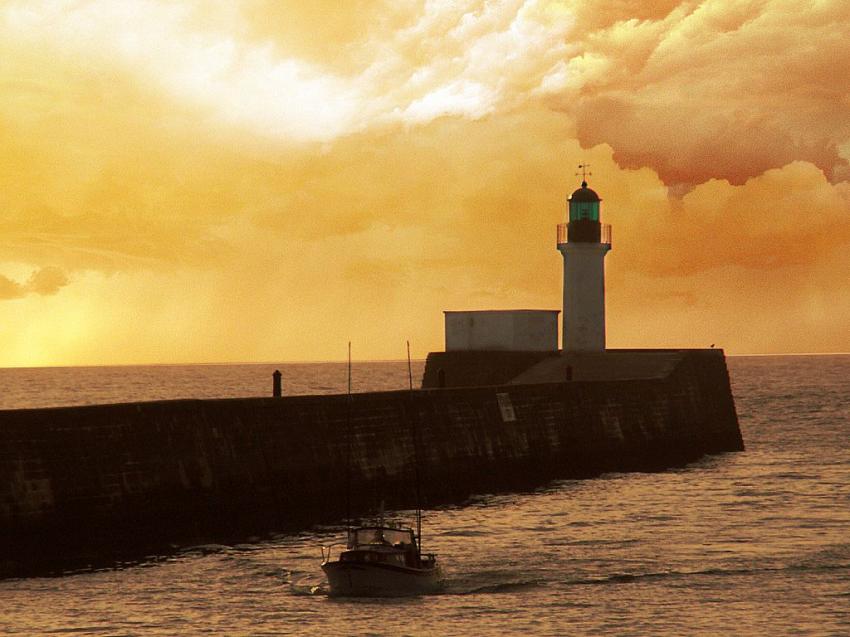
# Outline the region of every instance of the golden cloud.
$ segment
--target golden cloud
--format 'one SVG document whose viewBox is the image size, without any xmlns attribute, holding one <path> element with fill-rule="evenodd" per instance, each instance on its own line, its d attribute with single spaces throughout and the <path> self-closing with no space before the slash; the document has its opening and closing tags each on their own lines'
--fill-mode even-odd
<svg viewBox="0 0 850 637">
<path fill-rule="evenodd" d="M 652 166 L 667 183 L 698 183 L 720 177 L 738 184 L 767 170 L 800 160 L 812 162 L 834 180 L 847 177 L 847 157 L 840 157 L 839 148 L 850 139 L 850 118 L 846 117 L 850 96 L 850 42 L 845 35 L 850 19 L 850 5 L 839 0 L 802 4 L 793 0 L 732 3 L 714 0 L 700 3 L 663 3 L 670 11 L 645 20 L 620 15 L 616 21 L 600 24 L 584 37 L 581 56 L 570 61 L 594 60 L 592 65 L 576 66 L 577 84 L 552 98 L 563 111 L 576 115 L 578 138 L 585 144 L 607 143 L 615 148 L 615 159 L 625 167 Z"/>
<path fill-rule="evenodd" d="M 415 355 L 442 348 L 441 310 L 498 307 L 560 307 L 560 256 L 554 248 L 554 224 L 563 220 L 565 195 L 575 187 L 574 164 L 590 161 L 606 221 L 614 225 L 614 249 L 607 259 L 610 339 L 612 346 L 725 344 L 733 351 L 849 350 L 847 292 L 850 197 L 841 167 L 848 156 L 846 69 L 827 65 L 848 55 L 840 29 L 850 21 L 842 3 L 821 2 L 788 34 L 779 25 L 794 3 L 640 2 L 636 0 L 352 3 L 326 17 L 329 4 L 251 0 L 231 4 L 91 1 L 73 3 L 7 2 L 0 14 L 0 264 L 1 319 L 10 327 L 0 337 L 1 365 L 340 358 L 349 339 L 364 358 L 398 358 L 405 340 L 412 339 Z"/>
<path fill-rule="evenodd" d="M 33 272 L 25 283 L 19 283 L 4 275 L 0 275 L 0 299 L 14 299 L 21 298 L 29 294 L 35 294 L 45 296 L 53 295 L 69 283 L 67 275 L 59 268 L 48 266 Z"/>
</svg>

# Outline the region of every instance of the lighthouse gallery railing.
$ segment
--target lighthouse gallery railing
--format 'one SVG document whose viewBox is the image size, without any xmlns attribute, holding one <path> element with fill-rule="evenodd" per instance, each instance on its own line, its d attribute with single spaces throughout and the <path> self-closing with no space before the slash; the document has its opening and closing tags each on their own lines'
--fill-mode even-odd
<svg viewBox="0 0 850 637">
<path fill-rule="evenodd" d="M 560 245 L 568 243 L 568 223 L 562 223 L 557 225 L 557 244 Z M 600 243 L 611 245 L 612 234 L 611 225 L 609 224 L 601 224 Z"/>
</svg>

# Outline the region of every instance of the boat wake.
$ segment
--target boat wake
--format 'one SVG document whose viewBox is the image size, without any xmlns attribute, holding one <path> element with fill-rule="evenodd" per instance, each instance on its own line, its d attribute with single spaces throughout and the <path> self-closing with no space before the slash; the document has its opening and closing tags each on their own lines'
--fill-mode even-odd
<svg viewBox="0 0 850 637">
<path fill-rule="evenodd" d="M 516 571 L 490 570 L 458 577 L 449 576 L 444 579 L 444 588 L 440 593 L 448 595 L 506 594 L 530 590 L 546 586 L 546 580 L 530 577 L 526 578 L 518 577 Z"/>
<path fill-rule="evenodd" d="M 327 596 L 329 592 L 327 585 L 325 583 L 321 583 L 302 581 L 297 582 L 289 582 L 289 591 L 292 596 L 303 596 L 307 597 L 318 596 Z"/>
<path fill-rule="evenodd" d="M 486 584 L 469 588 L 455 588 L 449 581 L 443 594 L 452 595 L 500 594 L 521 592 L 545 586 L 545 582 L 537 580 L 517 581 L 513 581 L 490 584 Z"/>
</svg>

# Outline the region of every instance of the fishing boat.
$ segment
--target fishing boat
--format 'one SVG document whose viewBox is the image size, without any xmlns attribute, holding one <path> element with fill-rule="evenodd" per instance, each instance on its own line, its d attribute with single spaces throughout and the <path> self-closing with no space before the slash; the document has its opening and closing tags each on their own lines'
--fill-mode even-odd
<svg viewBox="0 0 850 637">
<path fill-rule="evenodd" d="M 357 597 L 418 595 L 437 592 L 443 584 L 440 568 L 434 554 L 423 554 L 421 549 L 422 523 L 419 482 L 419 463 L 418 452 L 414 463 L 416 492 L 416 532 L 409 528 L 384 524 L 383 501 L 377 525 L 352 527 L 350 509 L 351 432 L 350 406 L 351 402 L 351 342 L 348 343 L 348 384 L 349 408 L 346 422 L 348 491 L 347 498 L 347 519 L 348 529 L 346 549 L 340 552 L 337 558 L 333 560 L 332 547 L 322 547 L 322 560 L 321 567 L 327 577 L 330 595 Z M 407 347 L 408 371 L 411 394 L 413 389 L 409 341 Z M 415 420 L 411 420 L 410 425 L 415 446 L 418 450 Z"/>
<path fill-rule="evenodd" d="M 434 554 L 421 554 L 418 538 L 412 529 L 380 525 L 349 528 L 346 550 L 341 551 L 336 559 L 332 559 L 332 547 L 322 547 L 323 561 L 321 567 L 327 578 L 331 595 L 357 597 L 402 596 L 432 593 L 438 591 L 442 585 L 441 571 Z"/>
</svg>

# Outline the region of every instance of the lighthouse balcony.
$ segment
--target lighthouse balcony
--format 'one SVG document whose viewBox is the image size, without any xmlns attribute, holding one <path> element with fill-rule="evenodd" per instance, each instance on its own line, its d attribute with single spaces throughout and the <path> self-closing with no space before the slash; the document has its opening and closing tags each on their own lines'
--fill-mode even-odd
<svg viewBox="0 0 850 637">
<path fill-rule="evenodd" d="M 607 244 L 610 248 L 612 236 L 611 224 L 587 223 L 579 222 L 557 224 L 557 245 L 560 246 L 569 243 L 596 243 Z"/>
</svg>

